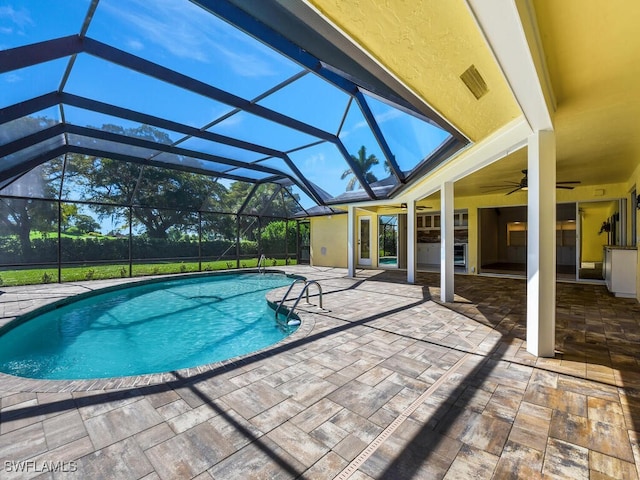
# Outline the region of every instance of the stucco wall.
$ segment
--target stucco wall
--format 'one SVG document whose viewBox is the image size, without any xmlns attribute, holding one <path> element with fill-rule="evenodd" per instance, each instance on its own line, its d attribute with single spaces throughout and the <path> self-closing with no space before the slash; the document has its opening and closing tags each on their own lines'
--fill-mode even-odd
<svg viewBox="0 0 640 480">
<path fill-rule="evenodd" d="M 604 202 L 599 206 L 595 203 L 590 203 L 581 207 L 582 234 L 582 245 L 581 260 L 584 262 L 603 262 L 603 246 L 608 243 L 608 236 L 606 232 L 599 233 L 603 222 L 606 221 L 610 214 L 610 202 Z"/>
<path fill-rule="evenodd" d="M 315 217 L 311 218 L 311 264 L 315 266 L 338 267 L 347 268 L 347 214 L 321 217 Z"/>
</svg>

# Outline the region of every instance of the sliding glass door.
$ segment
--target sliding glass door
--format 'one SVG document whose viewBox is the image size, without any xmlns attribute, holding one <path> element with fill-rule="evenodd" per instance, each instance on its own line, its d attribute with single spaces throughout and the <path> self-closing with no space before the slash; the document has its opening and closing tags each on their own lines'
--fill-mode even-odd
<svg viewBox="0 0 640 480">
<path fill-rule="evenodd" d="M 398 215 L 379 215 L 378 234 L 378 264 L 380 268 L 398 268 Z"/>
</svg>

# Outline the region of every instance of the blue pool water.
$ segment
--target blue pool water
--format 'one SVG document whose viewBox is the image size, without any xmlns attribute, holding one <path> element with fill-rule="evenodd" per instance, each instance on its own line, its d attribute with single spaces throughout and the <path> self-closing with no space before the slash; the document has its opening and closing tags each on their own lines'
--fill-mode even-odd
<svg viewBox="0 0 640 480">
<path fill-rule="evenodd" d="M 292 332 L 290 328 L 285 332 L 275 323 L 273 310 L 266 304 L 265 295 L 269 290 L 293 283 L 293 279 L 281 274 L 232 274 L 176 279 L 133 286 L 87 297 L 34 317 L 0 336 L 0 371 L 23 377 L 47 379 L 88 379 L 164 372 L 206 364 L 253 352 L 279 341 Z"/>
</svg>

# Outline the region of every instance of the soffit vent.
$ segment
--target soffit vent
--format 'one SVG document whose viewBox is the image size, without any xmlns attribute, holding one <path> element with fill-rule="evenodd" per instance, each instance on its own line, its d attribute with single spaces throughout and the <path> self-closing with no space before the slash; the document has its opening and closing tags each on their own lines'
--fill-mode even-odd
<svg viewBox="0 0 640 480">
<path fill-rule="evenodd" d="M 467 87 L 478 100 L 488 92 L 487 84 L 474 65 L 471 65 L 465 72 L 460 75 L 461 79 Z"/>
</svg>

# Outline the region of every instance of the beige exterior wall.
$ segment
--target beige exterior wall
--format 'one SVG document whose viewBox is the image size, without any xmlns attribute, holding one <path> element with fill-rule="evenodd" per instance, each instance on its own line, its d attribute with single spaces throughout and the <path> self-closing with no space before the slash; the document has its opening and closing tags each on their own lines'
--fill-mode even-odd
<svg viewBox="0 0 640 480">
<path fill-rule="evenodd" d="M 584 208 L 581 214 L 582 227 L 581 231 L 583 248 L 582 249 L 582 261 L 587 262 L 599 262 L 603 261 L 603 246 L 608 243 L 608 237 L 607 233 L 599 233 L 603 222 L 612 214 L 610 202 L 604 202 L 599 206 L 595 203 L 589 204 L 588 208 Z"/>
<path fill-rule="evenodd" d="M 311 233 L 311 265 L 315 266 L 336 267 L 347 268 L 347 214 L 319 217 L 312 217 L 310 225 Z"/>
</svg>

